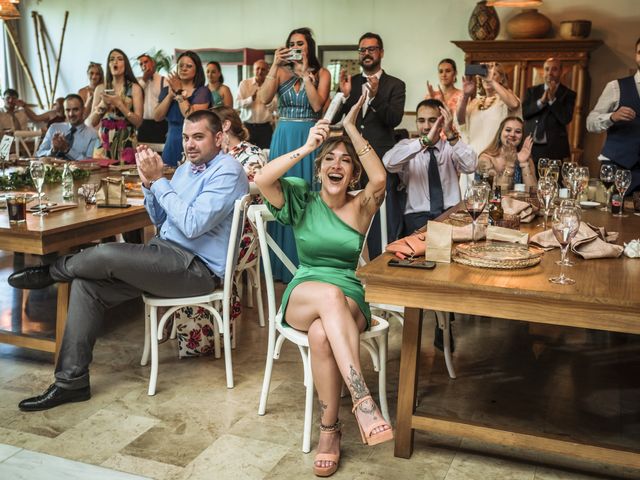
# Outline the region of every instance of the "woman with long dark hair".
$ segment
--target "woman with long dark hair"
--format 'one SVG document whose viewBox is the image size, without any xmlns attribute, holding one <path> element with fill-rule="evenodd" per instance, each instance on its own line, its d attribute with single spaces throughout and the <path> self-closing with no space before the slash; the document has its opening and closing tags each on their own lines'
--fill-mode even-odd
<svg viewBox="0 0 640 480">
<path fill-rule="evenodd" d="M 231 91 L 228 86 L 224 84 L 224 77 L 222 73 L 220 63 L 216 61 L 211 61 L 207 63 L 206 70 L 206 75 L 208 82 L 207 86 L 211 93 L 211 106 L 214 107 L 222 106 L 233 107 L 233 97 Z"/>
<path fill-rule="evenodd" d="M 178 56 L 177 63 L 177 72 L 170 73 L 167 78 L 166 87 L 164 84 L 159 96 L 159 102 L 154 111 L 154 121 L 161 121 L 166 118 L 168 122 L 168 131 L 162 155 L 164 163 L 171 166 L 176 166 L 181 159 L 183 154 L 182 137 L 182 130 L 184 118 L 194 111 L 206 109 L 210 106 L 211 95 L 205 84 L 205 76 L 201 61 L 198 55 L 192 51 L 185 51 Z"/>
<path fill-rule="evenodd" d="M 143 92 L 133 72 L 127 56 L 122 50 L 115 48 L 110 51 L 107 60 L 107 70 L 105 83 L 96 87 L 91 114 L 86 118 L 85 123 L 94 128 L 98 128 L 99 137 L 101 142 L 102 155 L 108 158 L 120 160 L 121 163 L 135 163 L 135 149 L 137 145 L 137 129 L 143 121 Z"/>
<path fill-rule="evenodd" d="M 321 116 L 323 108 L 328 98 L 331 78 L 329 72 L 321 66 L 317 58 L 315 41 L 309 28 L 300 28 L 289 32 L 285 46 L 277 49 L 274 55 L 274 60 L 264 82 L 258 92 L 258 99 L 267 105 L 278 93 L 278 104 L 279 120 L 270 145 L 270 160 L 305 145 L 309 131 Z M 315 151 L 301 161 L 293 164 L 287 175 L 302 178 L 315 188 L 314 165 Z M 272 234 L 278 243 L 293 261 L 297 261 L 294 238 L 290 228 L 274 224 L 275 229 Z M 287 282 L 292 277 L 283 265 L 275 260 L 273 264 L 275 277 Z"/>
</svg>

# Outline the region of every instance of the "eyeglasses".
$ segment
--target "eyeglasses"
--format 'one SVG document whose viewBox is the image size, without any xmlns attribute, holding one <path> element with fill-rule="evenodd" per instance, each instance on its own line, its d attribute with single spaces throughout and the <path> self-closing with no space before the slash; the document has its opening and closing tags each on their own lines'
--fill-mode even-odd
<svg viewBox="0 0 640 480">
<path fill-rule="evenodd" d="M 370 46 L 368 47 L 362 47 L 357 49 L 357 50 L 360 54 L 369 53 L 373 53 L 381 49 L 380 48 L 379 46 Z"/>
</svg>

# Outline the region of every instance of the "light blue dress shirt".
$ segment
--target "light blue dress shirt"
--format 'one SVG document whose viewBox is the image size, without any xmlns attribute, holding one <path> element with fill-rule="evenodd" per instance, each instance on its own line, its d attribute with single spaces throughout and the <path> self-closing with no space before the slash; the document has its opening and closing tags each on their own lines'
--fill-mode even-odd
<svg viewBox="0 0 640 480">
<path fill-rule="evenodd" d="M 208 162 L 206 170 L 196 173 L 192 171 L 190 162 L 186 162 L 176 170 L 171 181 L 163 177 L 152 184 L 151 189 L 142 188 L 145 196 L 144 204 L 154 224 L 161 226 L 159 236 L 180 246 L 198 256 L 216 276 L 223 279 L 226 262 L 226 257 L 235 201 L 249 192 L 249 184 L 242 165 L 231 156 L 220 152 L 217 156 Z"/>
<path fill-rule="evenodd" d="M 80 160 L 92 157 L 94 149 L 98 146 L 99 140 L 97 133 L 93 128 L 89 127 L 84 124 L 79 124 L 76 129 L 70 150 L 66 153 L 64 158 L 71 160 Z M 52 145 L 52 138 L 57 133 L 61 133 L 64 137 L 68 134 L 71 128 L 70 124 L 66 122 L 52 124 L 47 131 L 43 141 L 36 154 L 37 157 L 48 156 L 55 156 Z"/>
</svg>

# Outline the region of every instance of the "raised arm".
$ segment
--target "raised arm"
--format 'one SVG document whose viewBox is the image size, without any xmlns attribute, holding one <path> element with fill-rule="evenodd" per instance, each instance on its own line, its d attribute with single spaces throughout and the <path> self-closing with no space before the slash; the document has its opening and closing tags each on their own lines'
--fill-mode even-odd
<svg viewBox="0 0 640 480">
<path fill-rule="evenodd" d="M 321 118 L 315 126 L 310 129 L 307 141 L 303 146 L 279 157 L 266 164 L 255 176 L 254 180 L 264 198 L 272 205 L 276 208 L 281 208 L 284 204 L 284 197 L 279 180 L 287 171 L 322 144 L 327 137 L 329 132 L 329 122 Z"/>
<path fill-rule="evenodd" d="M 493 81 L 493 86 L 496 93 L 507 106 L 511 110 L 517 110 L 520 106 L 520 101 L 518 97 L 510 90 L 498 82 Z"/>
<path fill-rule="evenodd" d="M 466 122 L 466 113 L 468 104 L 471 100 L 476 94 L 476 88 L 475 79 L 470 76 L 463 76 L 462 83 L 463 81 L 463 94 L 458 103 L 456 114 L 458 124 L 463 126 Z"/>
<path fill-rule="evenodd" d="M 283 75 L 282 68 L 287 62 L 290 49 L 286 47 L 281 47 L 274 52 L 274 60 L 264 81 L 257 94 L 257 98 L 263 103 L 267 104 L 273 99 L 282 80 L 280 77 Z"/>
<path fill-rule="evenodd" d="M 102 94 L 104 90 L 104 84 L 102 84 L 97 86 L 94 92 L 92 108 L 90 113 L 86 116 L 85 124 L 90 127 L 95 128 L 100 122 L 103 116 L 106 111 L 107 107 L 105 103 L 102 98 Z"/>
<path fill-rule="evenodd" d="M 360 209 L 368 214 L 367 223 L 379 208 L 384 200 L 385 196 L 386 180 L 386 171 L 380 159 L 369 143 L 362 137 L 355 124 L 358 113 L 364 103 L 366 97 L 363 94 L 358 101 L 351 109 L 344 119 L 343 123 L 346 134 L 349 136 L 362 164 L 364 170 L 368 178 L 368 182 L 364 190 L 357 195 L 360 202 Z"/>
</svg>

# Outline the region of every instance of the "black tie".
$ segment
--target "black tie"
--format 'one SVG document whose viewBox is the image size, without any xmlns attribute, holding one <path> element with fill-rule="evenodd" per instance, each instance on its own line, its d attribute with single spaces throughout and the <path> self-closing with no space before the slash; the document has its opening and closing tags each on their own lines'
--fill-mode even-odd
<svg viewBox="0 0 640 480">
<path fill-rule="evenodd" d="M 432 147 L 428 149 L 430 156 L 428 168 L 428 179 L 430 202 L 430 212 L 433 214 L 440 214 L 444 209 L 444 205 L 442 185 L 438 168 L 437 160 L 434 152 L 435 148 Z"/>
<path fill-rule="evenodd" d="M 77 129 L 77 127 L 75 126 L 71 126 L 71 128 L 69 132 L 65 135 L 65 139 L 67 143 L 69 148 L 71 148 L 73 144 L 74 136 Z"/>
</svg>

